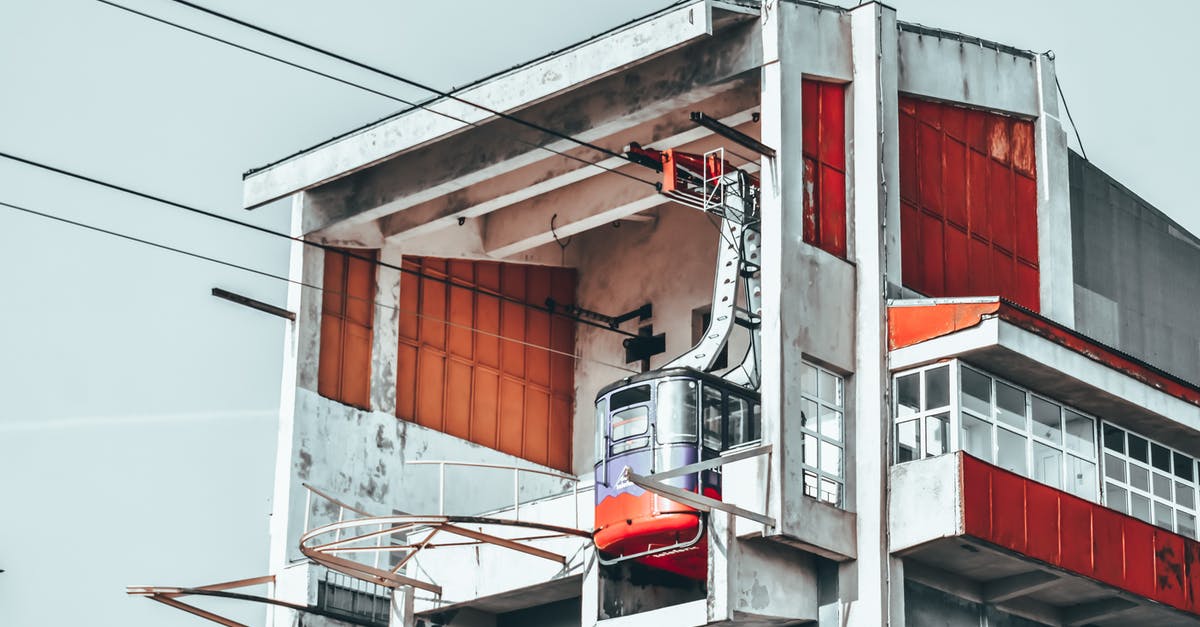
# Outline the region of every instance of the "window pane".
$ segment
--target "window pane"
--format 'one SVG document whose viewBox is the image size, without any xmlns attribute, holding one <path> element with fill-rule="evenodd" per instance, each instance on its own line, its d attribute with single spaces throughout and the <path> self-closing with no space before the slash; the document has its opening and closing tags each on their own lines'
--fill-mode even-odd
<svg viewBox="0 0 1200 627">
<path fill-rule="evenodd" d="M 950 452 L 949 413 L 943 413 L 938 415 L 927 417 L 925 438 L 926 454 L 930 456 L 936 456 Z"/>
<path fill-rule="evenodd" d="M 1169 530 L 1174 530 L 1173 517 L 1173 510 L 1169 505 L 1159 502 L 1154 502 L 1154 524 Z"/>
<path fill-rule="evenodd" d="M 1181 511 L 1177 513 L 1177 531 L 1179 534 L 1189 538 L 1196 538 L 1196 520 L 1194 515 L 1188 514 Z"/>
<path fill-rule="evenodd" d="M 1174 472 L 1177 477 L 1188 481 L 1192 481 L 1194 477 L 1194 461 L 1191 457 L 1178 453 L 1174 453 Z"/>
<path fill-rule="evenodd" d="M 1026 405 L 1026 395 L 1024 391 L 999 381 L 996 381 L 996 390 L 997 419 L 1005 423 L 1022 429 L 1026 428 L 1026 419 L 1025 415 Z"/>
<path fill-rule="evenodd" d="M 1165 472 L 1171 472 L 1171 452 L 1165 447 L 1158 444 L 1153 444 L 1151 448 L 1152 450 L 1152 465 L 1156 468 Z"/>
<path fill-rule="evenodd" d="M 750 414 L 749 402 L 731 394 L 728 398 L 728 409 L 729 413 L 728 424 L 728 447 L 734 447 L 754 440 L 754 432 Z"/>
<path fill-rule="evenodd" d="M 1172 498 L 1171 492 L 1172 482 L 1168 476 L 1155 472 L 1153 479 L 1154 495 L 1160 498 L 1171 500 Z"/>
<path fill-rule="evenodd" d="M 698 385 L 695 381 L 673 380 L 659 384 L 656 412 L 656 431 L 659 442 L 695 442 L 697 427 L 697 405 Z"/>
<path fill-rule="evenodd" d="M 1105 505 L 1113 509 L 1123 512 L 1128 513 L 1127 491 L 1113 483 L 1107 483 L 1105 490 Z"/>
<path fill-rule="evenodd" d="M 820 463 L 821 461 L 820 469 L 827 474 L 837 477 L 842 477 L 842 451 L 837 445 L 827 442 L 822 441 L 821 444 Z"/>
<path fill-rule="evenodd" d="M 1136 465 L 1130 464 L 1128 469 L 1129 473 L 1128 483 L 1133 487 L 1142 490 L 1146 492 L 1150 492 L 1149 470 Z"/>
<path fill-rule="evenodd" d="M 802 393 L 813 397 L 817 397 L 817 369 L 813 366 L 806 363 L 802 367 L 801 390 Z"/>
<path fill-rule="evenodd" d="M 840 407 L 842 406 L 842 378 L 825 371 L 819 371 L 819 398 L 825 402 Z"/>
<path fill-rule="evenodd" d="M 804 438 L 804 448 L 803 450 L 804 464 L 813 468 L 819 468 L 818 463 L 818 439 L 814 436 L 805 433 Z"/>
<path fill-rule="evenodd" d="M 623 442 L 617 443 L 612 445 L 612 454 L 615 455 L 628 451 L 644 447 L 649 444 L 649 437 L 647 436 L 629 439 Z"/>
<path fill-rule="evenodd" d="M 1128 453 L 1129 457 L 1142 462 L 1149 463 L 1148 443 L 1146 439 L 1132 433 L 1128 433 Z"/>
<path fill-rule="evenodd" d="M 649 385 L 638 386 L 619 391 L 611 395 L 610 405 L 612 410 L 618 410 L 633 404 L 650 402 L 651 394 L 651 389 Z"/>
<path fill-rule="evenodd" d="M 706 386 L 703 388 L 702 403 L 703 445 L 708 448 L 718 450 L 722 448 L 723 438 L 721 421 L 722 415 L 722 397 L 720 391 Z"/>
<path fill-rule="evenodd" d="M 808 399 L 802 399 L 802 407 L 801 426 L 806 429 L 817 432 L 818 428 L 819 403 Z"/>
<path fill-rule="evenodd" d="M 916 373 L 899 377 L 896 381 L 896 391 L 898 406 L 898 417 L 902 417 L 914 414 L 920 412 L 920 388 L 919 373 Z"/>
<path fill-rule="evenodd" d="M 992 427 L 990 423 L 978 419 L 963 413 L 961 417 L 962 423 L 960 437 L 961 448 L 968 453 L 990 463 L 992 462 Z"/>
<path fill-rule="evenodd" d="M 1130 515 L 1140 519 L 1148 523 L 1152 522 L 1150 515 L 1150 501 L 1148 498 L 1135 493 L 1130 493 Z"/>
<path fill-rule="evenodd" d="M 842 411 L 823 406 L 820 409 L 820 430 L 821 434 L 837 441 L 842 441 Z"/>
<path fill-rule="evenodd" d="M 836 505 L 840 505 L 840 485 L 836 482 L 822 477 L 820 481 L 821 489 L 820 500 Z"/>
<path fill-rule="evenodd" d="M 1175 502 L 1179 505 L 1191 509 L 1195 509 L 1195 491 L 1193 487 L 1187 484 L 1177 481 L 1175 484 Z"/>
<path fill-rule="evenodd" d="M 897 424 L 897 446 L 896 463 L 900 463 L 914 460 L 919 458 L 920 442 L 920 419 Z"/>
<path fill-rule="evenodd" d="M 1096 468 L 1094 463 L 1072 456 L 1068 454 L 1066 466 L 1066 490 L 1075 495 L 1091 501 L 1096 501 Z"/>
<path fill-rule="evenodd" d="M 1103 439 L 1105 448 L 1121 453 L 1125 451 L 1124 431 L 1111 425 L 1105 424 L 1103 427 L 1104 438 Z"/>
<path fill-rule="evenodd" d="M 1062 444 L 1061 406 L 1033 395 L 1031 403 L 1033 423 L 1033 432 L 1036 436 L 1058 444 Z"/>
<path fill-rule="evenodd" d="M 595 430 L 596 434 L 595 443 L 595 459 L 597 462 L 603 458 L 604 454 L 604 443 L 607 432 L 607 398 L 603 398 L 596 404 L 595 413 Z"/>
<path fill-rule="evenodd" d="M 819 498 L 818 477 L 814 472 L 804 471 L 804 495 L 814 498 Z"/>
<path fill-rule="evenodd" d="M 1004 429 L 997 429 L 997 465 L 1001 467 L 1025 476 L 1029 475 L 1026 462 L 1026 437 Z"/>
<path fill-rule="evenodd" d="M 1033 446 L 1033 479 L 1056 488 L 1062 488 L 1061 474 L 1062 470 L 1062 454 L 1059 450 L 1034 441 Z"/>
<path fill-rule="evenodd" d="M 1065 442 L 1067 449 L 1094 458 L 1095 454 L 1094 431 L 1094 424 L 1091 418 L 1084 416 L 1069 409 L 1065 409 L 1065 429 L 1066 435 Z"/>
<path fill-rule="evenodd" d="M 962 402 L 965 407 L 987 417 L 991 418 L 991 378 L 969 368 L 964 367 L 960 370 L 962 394 Z"/>
<path fill-rule="evenodd" d="M 932 409 L 949 406 L 949 366 L 942 366 L 937 368 L 932 369 L 925 371 L 926 409 Z"/>
<path fill-rule="evenodd" d="M 1106 454 L 1104 462 L 1105 476 L 1112 479 L 1122 482 L 1126 482 L 1125 463 L 1121 458 L 1111 454 Z"/>
<path fill-rule="evenodd" d="M 611 436 L 613 440 L 621 440 L 628 437 L 645 433 L 648 428 L 648 408 L 643 405 L 630 408 L 613 413 L 611 417 Z"/>
</svg>

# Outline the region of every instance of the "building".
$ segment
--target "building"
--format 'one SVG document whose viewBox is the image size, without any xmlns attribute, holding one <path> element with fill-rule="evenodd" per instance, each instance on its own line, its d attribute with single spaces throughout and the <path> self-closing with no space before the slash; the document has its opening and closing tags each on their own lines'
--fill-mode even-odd
<svg viewBox="0 0 1200 627">
<path fill-rule="evenodd" d="M 324 291 L 293 285 L 288 307 L 299 314 L 287 337 L 270 565 L 276 599 L 322 610 L 323 615 L 273 608 L 273 625 L 363 624 L 486 625 L 1062 625 L 1200 625 L 1200 551 L 1196 523 L 1200 418 L 1200 241 L 1067 148 L 1051 56 L 903 22 L 883 3 L 845 9 L 806 0 L 744 1 L 696 0 L 679 4 L 248 174 L 245 206 L 292 197 L 294 233 L 328 248 L 294 245 L 290 277 Z M 725 242 L 709 217 L 652 187 L 660 175 L 619 155 L 632 144 L 697 154 L 716 150 L 758 180 L 761 308 L 748 314 L 760 337 L 760 410 L 748 442 L 726 443 L 721 506 L 698 518 L 705 541 L 697 580 L 633 562 L 602 564 L 590 538 L 597 477 L 612 477 L 596 463 L 611 434 L 597 429 L 593 401 L 601 388 L 686 352 L 707 327 L 717 252 Z M 625 347 L 650 345 L 662 333 L 665 349 L 643 363 Z M 745 332 L 729 344 L 730 364 L 748 347 Z M 721 125 L 699 125 L 693 111 Z"/>
</svg>

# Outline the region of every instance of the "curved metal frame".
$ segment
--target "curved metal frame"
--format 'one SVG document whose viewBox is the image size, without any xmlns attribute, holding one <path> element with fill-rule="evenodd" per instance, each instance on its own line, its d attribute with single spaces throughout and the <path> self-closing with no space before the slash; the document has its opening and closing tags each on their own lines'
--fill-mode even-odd
<svg viewBox="0 0 1200 627">
<path fill-rule="evenodd" d="M 391 588 L 409 586 L 440 595 L 443 588 L 435 584 L 399 574 L 399 570 L 422 550 L 441 547 L 491 544 L 563 564 L 568 560 L 564 556 L 522 543 L 526 541 L 571 536 L 590 539 L 592 533 L 578 529 L 533 522 L 474 516 L 443 516 L 393 515 L 368 517 L 336 522 L 309 530 L 301 536 L 299 549 L 306 557 L 334 571 Z M 338 553 L 397 552 L 407 552 L 402 560 L 389 571 L 339 556 Z M 405 544 L 368 546 L 350 546 L 356 542 L 416 530 L 429 531 L 419 542 Z M 514 527 L 547 532 L 548 534 L 516 538 L 506 538 L 466 528 L 461 525 Z M 436 544 L 431 542 L 440 533 L 466 538 L 470 541 Z M 363 527 L 374 527 L 375 529 L 343 539 L 340 532 Z M 321 544 L 315 542 L 318 537 L 335 534 L 335 540 Z"/>
<path fill-rule="evenodd" d="M 707 520 L 703 513 L 697 512 L 696 514 L 700 523 L 695 537 L 689 540 L 658 548 L 645 551 L 630 555 L 622 555 L 610 560 L 603 558 L 597 549 L 597 559 L 601 565 L 609 566 L 626 561 L 690 548 L 698 543 L 704 535 L 707 524 Z"/>
</svg>

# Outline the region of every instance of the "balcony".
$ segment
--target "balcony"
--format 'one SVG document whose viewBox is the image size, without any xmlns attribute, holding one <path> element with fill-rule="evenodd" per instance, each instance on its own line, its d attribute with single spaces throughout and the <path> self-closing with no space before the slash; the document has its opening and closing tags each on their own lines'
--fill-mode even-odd
<svg viewBox="0 0 1200 627">
<path fill-rule="evenodd" d="M 957 452 L 892 466 L 889 525 L 891 553 L 904 557 L 907 578 L 975 601 L 996 604 L 1008 612 L 1051 625 L 1094 625 L 1098 627 L 1138 624 L 1161 626 L 1200 626 L 1200 542 Z"/>
</svg>

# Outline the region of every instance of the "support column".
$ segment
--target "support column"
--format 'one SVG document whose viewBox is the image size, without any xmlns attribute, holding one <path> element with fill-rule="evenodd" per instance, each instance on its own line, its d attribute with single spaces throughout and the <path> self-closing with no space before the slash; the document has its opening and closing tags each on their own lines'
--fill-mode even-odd
<svg viewBox="0 0 1200 627">
<path fill-rule="evenodd" d="M 395 415 L 397 382 L 396 366 L 398 362 L 398 332 L 401 272 L 379 264 L 376 273 L 376 283 L 371 374 L 371 410 Z M 401 266 L 401 254 L 393 249 L 381 249 L 379 256 L 380 261 L 397 267 Z"/>
<path fill-rule="evenodd" d="M 411 586 L 401 586 L 393 589 L 391 598 L 388 627 L 415 627 L 414 590 Z"/>
<path fill-rule="evenodd" d="M 856 461 L 855 501 L 857 509 L 857 562 L 844 569 L 843 599 L 849 601 L 843 625 L 858 627 L 879 627 L 893 624 L 893 596 L 902 596 L 902 581 L 891 582 L 894 573 L 887 545 L 887 465 L 889 457 L 890 407 L 887 396 L 886 307 L 888 276 L 899 284 L 899 175 L 898 152 L 898 56 L 897 27 L 894 9 L 873 1 L 850 10 L 853 64 L 851 145 L 853 149 L 852 195 L 857 278 L 856 346 L 853 388 L 856 426 L 852 442 Z"/>
<path fill-rule="evenodd" d="M 1040 309 L 1042 314 L 1066 326 L 1075 328 L 1073 255 L 1067 135 L 1059 117 L 1058 96 L 1053 57 L 1046 54 L 1038 54 L 1036 60 L 1038 85 L 1039 113 L 1035 126 L 1037 191 L 1039 277 L 1040 281 Z"/>
</svg>

